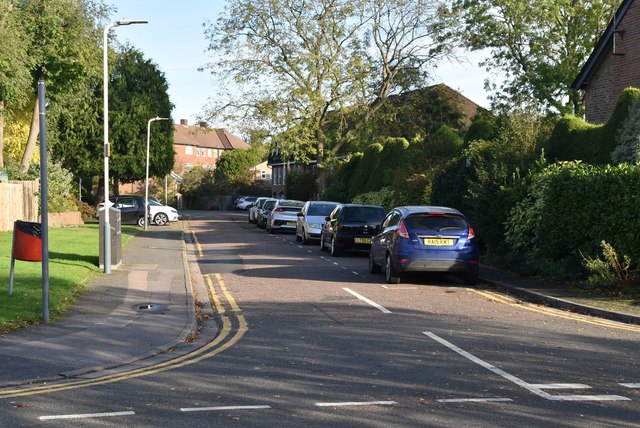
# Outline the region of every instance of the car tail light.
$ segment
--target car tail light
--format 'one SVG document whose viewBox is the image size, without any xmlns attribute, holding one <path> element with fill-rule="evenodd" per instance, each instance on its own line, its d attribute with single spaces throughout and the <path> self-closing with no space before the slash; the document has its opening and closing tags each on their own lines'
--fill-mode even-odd
<svg viewBox="0 0 640 428">
<path fill-rule="evenodd" d="M 273 211 L 275 212 L 282 212 L 286 211 L 282 208 L 278 208 Z"/>
<path fill-rule="evenodd" d="M 403 221 L 400 221 L 398 228 L 396 232 L 397 236 L 403 238 L 409 239 L 409 235 L 405 225 Z"/>
<path fill-rule="evenodd" d="M 475 233 L 473 228 L 471 227 L 469 227 L 468 236 L 467 238 L 469 239 L 473 239 L 475 237 Z"/>
</svg>

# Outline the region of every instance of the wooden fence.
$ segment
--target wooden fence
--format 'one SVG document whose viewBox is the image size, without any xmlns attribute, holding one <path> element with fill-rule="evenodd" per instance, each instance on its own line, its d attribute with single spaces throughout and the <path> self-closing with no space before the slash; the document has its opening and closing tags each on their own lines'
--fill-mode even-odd
<svg viewBox="0 0 640 428">
<path fill-rule="evenodd" d="M 8 183 L 0 182 L 0 231 L 12 231 L 13 227 L 14 221 L 18 220 L 34 222 L 39 221 L 38 214 L 38 196 L 39 186 L 38 181 L 9 181 Z"/>
</svg>

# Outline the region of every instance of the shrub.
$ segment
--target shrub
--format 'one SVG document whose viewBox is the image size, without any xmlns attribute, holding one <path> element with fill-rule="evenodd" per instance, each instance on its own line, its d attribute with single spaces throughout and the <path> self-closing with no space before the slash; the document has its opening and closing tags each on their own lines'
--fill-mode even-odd
<svg viewBox="0 0 640 428">
<path fill-rule="evenodd" d="M 631 257 L 624 255 L 621 261 L 614 247 L 610 244 L 603 240 L 601 242 L 602 254 L 602 258 L 595 258 L 583 257 L 584 266 L 590 273 L 587 282 L 588 286 L 599 288 L 603 286 L 611 291 L 620 291 L 626 289 L 634 283 L 636 279 L 632 270 L 632 266 Z"/>
<path fill-rule="evenodd" d="M 526 198 L 519 202 L 509 215 L 506 228 L 506 241 L 512 251 L 521 255 L 523 259 L 554 260 L 568 270 L 579 272 L 582 268 L 582 254 L 595 254 L 602 240 L 606 240 L 613 246 L 634 259 L 640 259 L 640 224 L 637 220 L 637 209 L 640 204 L 640 165 L 626 164 L 598 167 L 577 162 L 561 162 L 549 166 L 534 176 Z"/>
<path fill-rule="evenodd" d="M 352 203 L 364 204 L 379 205 L 383 206 L 388 212 L 392 208 L 397 205 L 394 199 L 394 192 L 392 187 L 385 187 L 377 191 L 374 191 L 360 194 L 353 198 Z"/>
<path fill-rule="evenodd" d="M 613 152 L 611 157 L 614 163 L 620 163 L 627 162 L 631 163 L 640 161 L 640 97 L 633 102 L 630 108 L 628 116 L 624 122 L 620 131 L 617 137 L 617 145 Z"/>
</svg>

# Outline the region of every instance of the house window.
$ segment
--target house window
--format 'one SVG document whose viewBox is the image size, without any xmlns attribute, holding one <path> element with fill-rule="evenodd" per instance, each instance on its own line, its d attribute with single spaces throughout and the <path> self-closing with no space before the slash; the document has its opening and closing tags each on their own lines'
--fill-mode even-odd
<svg viewBox="0 0 640 428">
<path fill-rule="evenodd" d="M 208 149 L 208 157 L 212 157 L 213 155 L 213 151 L 212 149 Z"/>
<path fill-rule="evenodd" d="M 196 156 L 200 156 L 200 148 L 196 148 Z"/>
<path fill-rule="evenodd" d="M 267 175 L 265 170 L 262 170 L 261 173 L 261 179 L 263 179 L 263 180 L 267 178 Z"/>
<path fill-rule="evenodd" d="M 186 146 L 185 149 L 185 154 L 188 155 L 192 155 L 193 153 L 193 147 L 191 146 Z"/>
</svg>

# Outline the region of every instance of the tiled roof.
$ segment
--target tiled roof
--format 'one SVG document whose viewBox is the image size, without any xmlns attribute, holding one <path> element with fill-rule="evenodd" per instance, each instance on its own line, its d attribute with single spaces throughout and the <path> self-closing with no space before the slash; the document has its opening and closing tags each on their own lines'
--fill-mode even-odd
<svg viewBox="0 0 640 428">
<path fill-rule="evenodd" d="M 179 145 L 202 147 L 206 148 L 229 149 L 247 149 L 251 146 L 238 137 L 222 129 L 212 129 L 199 126 L 191 126 L 183 124 L 174 124 L 175 131 L 174 136 L 174 144 Z"/>
</svg>

